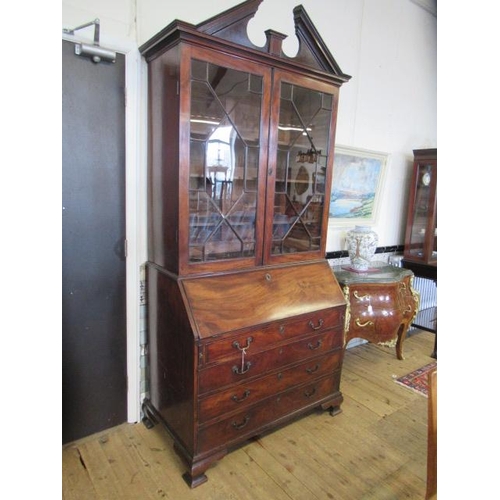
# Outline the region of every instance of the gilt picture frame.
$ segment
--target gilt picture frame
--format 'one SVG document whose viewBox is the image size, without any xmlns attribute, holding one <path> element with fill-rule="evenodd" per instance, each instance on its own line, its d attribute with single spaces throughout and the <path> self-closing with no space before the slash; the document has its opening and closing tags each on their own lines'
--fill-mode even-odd
<svg viewBox="0 0 500 500">
<path fill-rule="evenodd" d="M 387 153 L 338 145 L 335 148 L 332 186 L 329 210 L 329 225 L 375 225 L 377 221 L 381 195 L 388 157 Z"/>
</svg>

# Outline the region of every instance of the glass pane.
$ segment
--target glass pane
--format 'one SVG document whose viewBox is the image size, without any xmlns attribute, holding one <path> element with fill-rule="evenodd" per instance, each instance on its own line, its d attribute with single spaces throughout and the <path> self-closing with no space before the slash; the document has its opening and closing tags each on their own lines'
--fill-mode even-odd
<svg viewBox="0 0 500 500">
<path fill-rule="evenodd" d="M 225 117 L 224 110 L 217 99 L 214 96 L 210 88 L 206 83 L 200 82 L 192 82 L 191 110 L 190 129 L 192 138 L 197 138 L 201 140 L 206 140 Z"/>
<path fill-rule="evenodd" d="M 190 144 L 190 155 L 191 163 L 189 184 L 190 182 L 190 189 L 198 189 L 205 190 L 206 179 L 205 176 L 205 143 L 201 141 L 196 141 L 192 140 Z"/>
<path fill-rule="evenodd" d="M 246 160 L 245 177 L 245 190 L 255 192 L 257 191 L 257 186 L 258 174 L 260 151 L 260 146 L 255 147 L 251 146 L 247 146 L 246 150 L 247 156 Z"/>
<path fill-rule="evenodd" d="M 323 102 L 322 105 L 323 109 L 325 109 L 331 111 L 333 110 L 333 96 L 328 94 L 322 94 L 323 98 Z"/>
<path fill-rule="evenodd" d="M 278 254 L 319 250 L 321 243 L 321 231 L 323 215 L 326 167 L 328 160 L 327 153 L 329 148 L 331 109 L 334 96 L 305 88 L 283 83 L 281 89 L 280 111 L 278 129 L 278 151 L 276 161 L 276 175 L 272 254 Z"/>
<path fill-rule="evenodd" d="M 315 116 L 322 107 L 322 95 L 321 93 L 299 87 L 294 87 L 292 94 L 292 102 L 298 116 L 303 124 L 307 125 L 311 124 Z"/>
<path fill-rule="evenodd" d="M 262 77 L 208 63 L 194 60 L 192 64 L 190 133 L 190 249 L 189 258 L 191 262 L 199 262 L 249 256 L 255 255 L 255 224 L 257 205 L 258 173 L 260 158 L 259 142 L 262 93 Z"/>
<path fill-rule="evenodd" d="M 288 157 L 288 151 L 283 150 L 279 149 L 277 154 L 276 169 L 276 182 L 282 184 L 281 188 L 275 190 L 278 192 L 283 192 L 287 190 L 284 187 L 285 183 L 287 179 Z"/>
<path fill-rule="evenodd" d="M 437 208 L 436 211 L 435 216 L 436 218 L 434 222 L 434 228 L 433 243 L 431 259 L 436 259 L 437 261 Z"/>
<path fill-rule="evenodd" d="M 262 86 L 263 82 L 262 77 L 256 75 L 250 74 L 250 88 L 249 90 L 258 94 L 262 94 L 263 90 Z"/>
<path fill-rule="evenodd" d="M 192 63 L 191 69 L 192 79 L 198 79 L 203 81 L 207 81 L 208 67 L 208 63 L 203 61 L 195 60 L 193 60 Z"/>
</svg>

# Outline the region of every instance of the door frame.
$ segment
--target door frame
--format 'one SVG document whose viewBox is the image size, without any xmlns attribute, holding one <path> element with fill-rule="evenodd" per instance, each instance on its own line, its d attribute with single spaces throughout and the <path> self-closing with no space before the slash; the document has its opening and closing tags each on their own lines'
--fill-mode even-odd
<svg viewBox="0 0 500 500">
<path fill-rule="evenodd" d="M 125 188 L 126 248 L 126 286 L 127 372 L 127 421 L 132 424 L 141 420 L 140 386 L 141 382 L 140 352 L 141 310 L 140 298 L 141 294 L 141 270 L 147 259 L 147 143 L 147 64 L 141 56 L 136 43 L 117 39 L 113 37 L 102 36 L 100 45 L 125 55 L 125 178 L 126 184 Z M 63 33 L 62 39 L 74 43 L 93 43 L 93 39 L 79 34 L 72 36 Z"/>
</svg>

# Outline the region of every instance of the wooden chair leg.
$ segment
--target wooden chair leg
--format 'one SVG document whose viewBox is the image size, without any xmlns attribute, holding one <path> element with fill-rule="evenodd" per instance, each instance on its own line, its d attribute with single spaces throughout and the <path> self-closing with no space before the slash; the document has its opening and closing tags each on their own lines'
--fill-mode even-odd
<svg viewBox="0 0 500 500">
<path fill-rule="evenodd" d="M 428 438 L 427 461 L 427 477 L 426 500 L 437 498 L 437 368 L 429 373 L 428 410 Z"/>
</svg>

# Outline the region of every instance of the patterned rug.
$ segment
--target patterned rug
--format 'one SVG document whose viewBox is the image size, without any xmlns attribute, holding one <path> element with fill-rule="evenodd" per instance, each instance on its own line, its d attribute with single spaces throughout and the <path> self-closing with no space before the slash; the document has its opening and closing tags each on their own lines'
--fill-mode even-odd
<svg viewBox="0 0 500 500">
<path fill-rule="evenodd" d="M 428 375 L 430 371 L 437 367 L 437 363 L 438 362 L 434 361 L 408 374 L 395 379 L 396 383 L 412 390 L 428 398 Z"/>
</svg>

